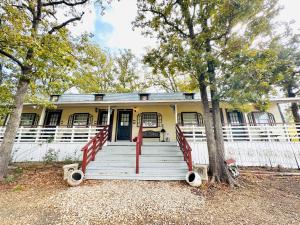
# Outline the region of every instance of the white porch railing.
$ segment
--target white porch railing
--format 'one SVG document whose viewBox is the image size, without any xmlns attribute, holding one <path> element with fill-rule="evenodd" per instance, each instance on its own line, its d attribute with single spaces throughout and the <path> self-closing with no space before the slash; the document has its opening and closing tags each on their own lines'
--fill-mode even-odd
<svg viewBox="0 0 300 225">
<path fill-rule="evenodd" d="M 228 142 L 239 141 L 246 141 L 281 142 L 300 142 L 300 125 L 289 124 L 278 124 L 273 126 L 268 125 L 256 126 L 245 125 L 243 126 L 223 126 L 223 134 L 224 140 Z M 206 141 L 205 127 L 191 126 L 182 126 L 181 129 L 185 135 L 188 140 L 196 142 L 202 141 Z"/>
<path fill-rule="evenodd" d="M 45 127 L 20 127 L 16 136 L 15 141 L 16 143 L 25 142 L 31 142 L 29 143 L 36 142 L 34 143 L 41 142 L 47 142 L 49 143 L 54 142 L 67 143 L 86 142 L 96 135 L 103 127 Z M 5 130 L 5 127 L 0 127 L 0 142 L 2 142 Z"/>
</svg>

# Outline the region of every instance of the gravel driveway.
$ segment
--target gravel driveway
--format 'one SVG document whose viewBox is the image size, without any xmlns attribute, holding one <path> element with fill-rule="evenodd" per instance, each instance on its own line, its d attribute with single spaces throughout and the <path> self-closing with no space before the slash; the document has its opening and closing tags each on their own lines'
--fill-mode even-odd
<svg viewBox="0 0 300 225">
<path fill-rule="evenodd" d="M 122 224 L 126 225 L 135 224 L 141 225 L 146 224 L 175 224 L 181 225 L 185 224 L 198 225 L 203 224 L 212 225 L 261 224 L 300 225 L 300 177 L 279 177 L 244 174 L 239 180 L 243 187 L 236 189 L 229 189 L 225 186 L 193 188 L 182 182 L 109 181 L 89 181 L 78 187 L 70 188 L 63 182 L 61 166 L 51 166 L 47 167 L 43 165 L 39 167 L 33 166 L 24 170 L 21 176 L 12 183 L 0 183 L 0 225 L 70 225 L 74 224 L 83 225 L 87 224 L 96 225 Z"/>
<path fill-rule="evenodd" d="M 65 224 L 155 224 L 159 224 L 163 221 L 173 222 L 179 224 L 184 221 L 188 221 L 186 217 L 190 214 L 196 214 L 197 209 L 203 207 L 203 197 L 196 195 L 191 192 L 192 188 L 182 183 L 176 182 L 169 182 L 121 181 L 106 181 L 100 184 L 91 186 L 85 186 L 73 188 L 63 191 L 53 196 L 47 200 L 48 204 L 53 205 L 61 214 L 60 220 Z"/>
</svg>

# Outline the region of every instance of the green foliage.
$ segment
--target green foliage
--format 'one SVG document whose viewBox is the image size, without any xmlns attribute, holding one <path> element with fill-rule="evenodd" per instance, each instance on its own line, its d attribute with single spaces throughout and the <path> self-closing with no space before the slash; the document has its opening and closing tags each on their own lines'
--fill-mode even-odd
<svg viewBox="0 0 300 225">
<path fill-rule="evenodd" d="M 115 62 L 114 72 L 116 76 L 116 83 L 115 88 L 116 92 L 124 93 L 129 92 L 143 92 L 148 86 L 148 85 L 140 79 L 143 79 L 140 75 L 138 68 L 139 61 L 138 60 L 131 51 L 132 50 L 125 49 L 127 50 L 120 50 L 118 55 L 114 58 Z"/>
<path fill-rule="evenodd" d="M 39 11 L 38 1 L 32 0 L 25 1 L 23 5 L 16 4 L 16 1 L 9 0 L 5 0 L 0 3 L 0 9 L 1 13 L 0 18 L 0 49 L 4 52 L 0 52 L 0 63 L 5 74 L 0 77 L 0 100 L 6 104 L 6 109 L 0 111 L 5 111 L 3 114 L 9 111 L 8 105 L 13 105 L 13 96 L 16 91 L 16 86 L 20 77 L 30 81 L 30 86 L 26 98 L 26 102 L 35 103 L 46 106 L 49 105 L 48 98 L 49 94 L 61 94 L 70 88 L 72 84 L 72 72 L 78 67 L 77 56 L 75 51 L 77 44 L 81 41 L 72 37 L 66 26 L 61 26 L 61 22 L 55 16 L 58 5 L 40 7 L 41 19 L 36 19 Z M 74 17 L 77 21 L 81 18 L 78 13 L 75 7 L 66 7 L 65 12 L 66 19 Z M 24 71 L 25 67 L 27 71 L 25 75 Z"/>
<path fill-rule="evenodd" d="M 279 79 L 273 72 L 276 54 L 267 47 L 271 44 L 272 26 L 272 18 L 279 12 L 278 0 L 245 0 L 241 1 L 215 0 L 208 1 L 204 0 L 196 1 L 182 0 L 176 1 L 138 0 L 138 15 L 134 23 L 135 27 L 141 27 L 143 34 L 158 38 L 159 45 L 156 49 L 149 51 L 144 60 L 153 67 L 154 72 L 172 77 L 180 77 L 180 74 L 190 74 L 192 82 L 197 81 L 203 76 L 202 83 L 215 93 L 213 99 L 225 100 L 238 107 L 247 102 L 267 101 L 268 96 L 273 89 L 272 85 Z M 267 44 L 262 40 L 268 40 Z"/>
<path fill-rule="evenodd" d="M 43 162 L 46 164 L 50 164 L 50 163 L 58 161 L 58 154 L 59 152 L 54 149 L 50 148 L 46 151 L 46 152 L 43 158 Z"/>
<path fill-rule="evenodd" d="M 79 51 L 78 65 L 78 69 L 74 73 L 74 86 L 78 88 L 82 93 L 100 93 L 111 92 L 115 89 L 112 84 L 114 83 L 113 68 L 113 58 L 107 53 L 100 49 L 97 45 L 92 43 L 87 39 L 81 41 L 77 48 Z"/>
</svg>

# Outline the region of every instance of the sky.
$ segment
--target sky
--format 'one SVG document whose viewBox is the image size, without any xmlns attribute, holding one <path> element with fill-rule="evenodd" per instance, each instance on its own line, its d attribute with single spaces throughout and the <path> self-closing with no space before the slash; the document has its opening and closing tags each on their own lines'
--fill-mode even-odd
<svg viewBox="0 0 300 225">
<path fill-rule="evenodd" d="M 133 21 L 136 15 L 137 8 L 136 7 L 136 0 L 123 0 L 119 1 L 113 1 L 112 5 L 106 10 L 103 16 L 98 12 L 94 5 L 87 8 L 87 12 L 84 16 L 82 21 L 72 28 L 72 32 L 76 35 L 85 32 L 93 33 L 94 35 L 93 40 L 101 47 L 110 51 L 115 51 L 118 49 L 131 49 L 136 56 L 141 56 L 145 51 L 146 47 L 154 46 L 155 40 L 142 36 L 140 30 L 133 30 L 131 22 Z M 277 19 L 279 21 L 288 21 L 295 20 L 294 28 L 300 30 L 300 15 L 299 11 L 300 7 L 300 0 L 279 0 L 280 4 L 284 7 Z"/>
</svg>

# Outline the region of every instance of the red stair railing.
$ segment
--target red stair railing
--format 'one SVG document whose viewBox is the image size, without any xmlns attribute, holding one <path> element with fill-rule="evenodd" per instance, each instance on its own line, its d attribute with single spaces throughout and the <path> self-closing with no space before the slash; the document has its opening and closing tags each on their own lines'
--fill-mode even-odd
<svg viewBox="0 0 300 225">
<path fill-rule="evenodd" d="M 108 134 L 109 126 L 106 126 L 102 128 L 97 135 L 90 140 L 82 149 L 81 151 L 83 151 L 82 168 L 83 173 L 85 173 L 87 166 L 88 165 L 90 161 L 94 161 L 95 157 L 95 156 L 99 150 L 101 150 L 108 138 Z"/>
<path fill-rule="evenodd" d="M 142 122 L 139 129 L 138 135 L 136 139 L 136 174 L 139 174 L 139 161 L 141 153 L 141 149 L 143 142 L 143 127 Z"/>
<path fill-rule="evenodd" d="M 191 153 L 192 149 L 186 139 L 178 124 L 176 126 L 176 135 L 177 141 L 182 152 L 183 152 L 184 160 L 186 161 L 188 168 L 189 171 L 192 171 L 192 158 Z"/>
</svg>

